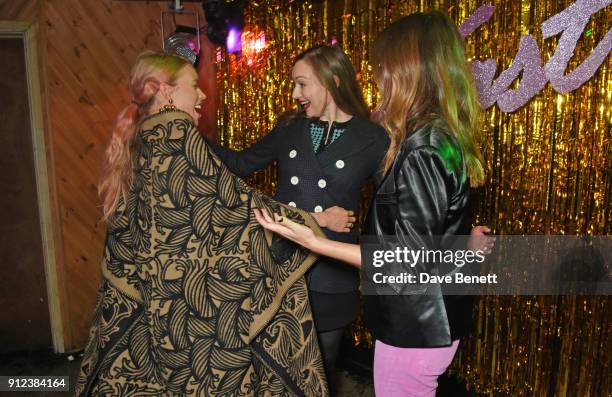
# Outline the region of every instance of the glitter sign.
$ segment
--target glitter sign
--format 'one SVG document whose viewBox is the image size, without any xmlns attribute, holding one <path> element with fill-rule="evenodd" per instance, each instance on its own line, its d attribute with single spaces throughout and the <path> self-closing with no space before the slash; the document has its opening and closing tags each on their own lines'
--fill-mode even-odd
<svg viewBox="0 0 612 397">
<path fill-rule="evenodd" d="M 578 88 L 592 77 L 608 55 L 612 47 L 612 29 L 608 31 L 601 41 L 587 58 L 570 73 L 565 75 L 567 65 L 573 54 L 579 39 L 592 15 L 611 3 L 612 0 L 578 0 L 567 8 L 543 22 L 541 26 L 544 39 L 561 34 L 555 52 L 545 65 L 542 65 L 541 53 L 533 36 L 525 35 L 521 37 L 519 48 L 513 63 L 494 80 L 497 69 L 496 61 L 490 58 L 483 62 L 477 60 L 471 63 L 482 106 L 487 109 L 496 102 L 502 112 L 512 112 L 523 106 L 543 89 L 547 82 L 551 83 L 554 89 L 562 95 Z M 495 7 L 489 4 L 479 7 L 458 29 L 464 38 L 489 20 L 493 14 Z M 509 88 L 522 72 L 523 76 L 518 87 L 514 89 Z"/>
</svg>

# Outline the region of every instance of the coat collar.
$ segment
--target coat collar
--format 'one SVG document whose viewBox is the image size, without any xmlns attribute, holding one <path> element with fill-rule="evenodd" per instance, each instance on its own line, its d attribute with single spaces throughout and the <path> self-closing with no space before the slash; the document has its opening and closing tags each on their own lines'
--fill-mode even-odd
<svg viewBox="0 0 612 397">
<path fill-rule="evenodd" d="M 353 116 L 353 118 L 349 121 L 345 131 L 337 140 L 327 147 L 317 156 L 316 156 L 321 167 L 327 166 L 331 164 L 335 164 L 337 160 L 346 158 L 362 150 L 373 142 L 375 138 L 373 135 L 367 133 L 369 129 L 364 120 L 357 116 Z M 308 122 L 303 129 L 303 134 L 308 140 L 311 147 L 310 138 L 310 133 L 308 129 Z"/>
</svg>

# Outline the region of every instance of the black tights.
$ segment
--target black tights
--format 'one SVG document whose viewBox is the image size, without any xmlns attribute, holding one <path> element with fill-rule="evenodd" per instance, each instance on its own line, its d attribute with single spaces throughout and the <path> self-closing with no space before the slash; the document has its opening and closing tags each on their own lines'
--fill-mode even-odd
<svg viewBox="0 0 612 397">
<path fill-rule="evenodd" d="M 324 363 L 330 394 L 332 394 L 333 386 L 333 382 L 332 382 L 335 371 L 336 362 L 338 357 L 342 339 L 344 327 L 341 328 L 327 331 L 318 332 L 318 337 L 320 349 L 323 356 Z"/>
</svg>

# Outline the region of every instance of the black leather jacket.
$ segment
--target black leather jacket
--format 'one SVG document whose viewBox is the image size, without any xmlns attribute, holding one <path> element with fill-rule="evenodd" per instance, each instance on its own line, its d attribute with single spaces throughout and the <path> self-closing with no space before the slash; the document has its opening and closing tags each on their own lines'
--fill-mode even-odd
<svg viewBox="0 0 612 397">
<path fill-rule="evenodd" d="M 465 161 L 455 140 L 441 127 L 429 124 L 410 135 L 403 144 L 394 163 L 380 184 L 370 206 L 365 229 L 366 235 L 375 235 L 386 251 L 401 245 L 412 249 L 449 247 L 454 243 L 455 235 L 469 234 L 471 220 L 468 213 L 468 205 L 470 189 Z M 427 347 L 446 346 L 465 334 L 471 321 L 471 298 L 463 296 L 444 296 L 441 292 L 436 294 L 396 295 L 364 295 L 365 320 L 375 338 L 387 344 L 400 347 Z M 419 272 L 424 265 L 419 264 L 413 268 L 406 266 L 406 272 Z M 383 236 L 394 236 L 393 241 Z M 362 248 L 362 257 L 366 258 Z"/>
</svg>

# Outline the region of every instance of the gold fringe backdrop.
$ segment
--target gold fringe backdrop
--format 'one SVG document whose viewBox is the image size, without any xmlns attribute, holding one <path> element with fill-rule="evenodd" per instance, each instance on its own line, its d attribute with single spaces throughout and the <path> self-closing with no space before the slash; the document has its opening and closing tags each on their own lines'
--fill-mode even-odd
<svg viewBox="0 0 612 397">
<path fill-rule="evenodd" d="M 488 183 L 478 194 L 480 198 L 477 223 L 491 225 L 497 234 L 574 234 L 609 235 L 612 231 L 612 168 L 611 143 L 612 61 L 608 56 L 593 78 L 577 90 L 564 95 L 556 93 L 549 84 L 525 106 L 512 113 L 502 113 L 496 105 L 486 110 L 483 147 Z M 370 46 L 376 34 L 397 17 L 417 11 L 444 10 L 459 24 L 486 1 L 418 1 L 368 0 L 302 1 L 251 1 L 247 8 L 245 29 L 254 40 L 248 40 L 241 57 L 218 51 L 217 60 L 220 107 L 218 117 L 219 141 L 239 151 L 249 146 L 270 130 L 279 114 L 292 107 L 290 74 L 293 56 L 317 43 L 337 43 L 348 53 L 357 69 L 366 100 L 374 107 L 377 97 L 368 60 Z M 516 396 L 603 397 L 612 395 L 612 301 L 608 296 L 584 297 L 549 297 L 481 297 L 474 310 L 475 336 L 464 340 L 452 368 L 474 390 L 488 396 Z M 509 67 L 516 55 L 521 34 L 530 34 L 536 39 L 544 63 L 553 55 L 559 36 L 543 41 L 540 24 L 569 6 L 571 1 L 506 0 L 497 2 L 493 16 L 466 39 L 466 46 L 469 59 L 495 59 L 498 65 L 497 74 Z M 612 5 L 591 16 L 567 69 L 572 70 L 586 58 L 612 26 Z M 275 189 L 275 170 L 271 167 L 254 175 L 252 182 L 271 195 Z M 353 329 L 356 343 L 371 343 L 371 338 L 360 324 Z"/>
</svg>

